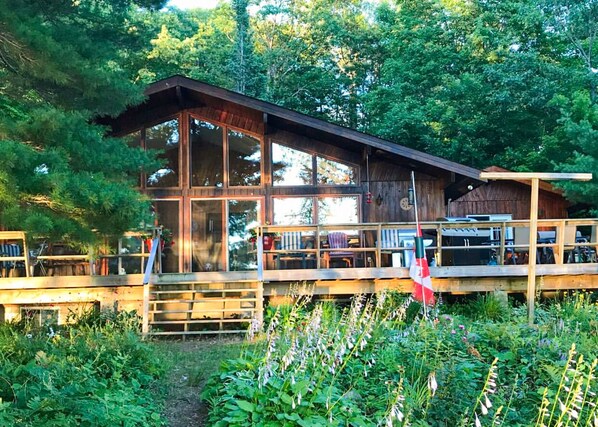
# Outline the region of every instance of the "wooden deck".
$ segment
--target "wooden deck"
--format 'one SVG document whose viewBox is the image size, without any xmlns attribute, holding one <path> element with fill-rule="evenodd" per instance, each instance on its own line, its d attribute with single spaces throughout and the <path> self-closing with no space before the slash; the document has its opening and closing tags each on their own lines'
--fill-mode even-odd
<svg viewBox="0 0 598 427">
<path fill-rule="evenodd" d="M 305 283 L 313 286 L 313 294 L 322 297 L 336 297 L 364 293 L 374 293 L 387 288 L 408 293 L 412 290 L 412 282 L 405 267 L 389 268 L 334 268 L 326 270 L 284 270 L 264 272 L 263 282 L 259 281 L 256 272 L 224 272 L 161 274 L 153 274 L 148 291 L 150 297 L 147 308 L 149 331 L 155 335 L 190 335 L 232 333 L 243 333 L 253 317 L 260 317 L 263 312 L 264 300 L 287 296 L 292 286 Z M 0 279 L 0 313 L 5 320 L 18 319 L 21 307 L 52 307 L 59 311 L 59 321 L 64 322 L 70 310 L 87 309 L 93 306 L 144 312 L 144 290 L 142 274 L 121 276 L 87 276 L 12 278 Z M 458 294 L 499 291 L 510 293 L 525 293 L 527 286 L 527 265 L 511 265 L 507 266 L 482 266 L 430 267 L 435 292 Z M 539 293 L 545 292 L 583 289 L 598 290 L 598 263 L 537 266 L 537 288 Z"/>
<path fill-rule="evenodd" d="M 288 295 L 292 286 L 307 284 L 313 287 L 313 294 L 322 297 L 336 297 L 362 293 L 374 293 L 386 288 L 408 293 L 413 289 L 408 267 L 381 266 L 377 267 L 325 268 L 317 261 L 315 268 L 295 269 L 268 269 L 267 256 L 278 256 L 283 250 L 262 251 L 264 262 L 259 271 L 220 271 L 189 273 L 151 274 L 150 284 L 144 287 L 142 274 L 103 276 L 96 275 L 35 277 L 9 277 L 0 279 L 0 320 L 15 320 L 20 317 L 22 308 L 50 308 L 57 311 L 59 321 L 64 323 L 70 310 L 93 307 L 118 308 L 146 313 L 149 332 L 156 335 L 190 335 L 243 332 L 253 318 L 260 318 L 263 313 L 264 301 Z M 435 292 L 458 294 L 499 291 L 510 293 L 523 293 L 527 291 L 528 265 L 509 264 L 504 254 L 515 244 L 502 239 L 495 245 L 452 246 L 435 243 L 426 248 L 436 254 L 456 250 L 480 249 L 485 252 L 492 251 L 502 254 L 505 260 L 493 265 L 456 265 L 429 267 Z M 556 241 L 542 244 L 557 253 L 552 263 L 536 265 L 537 293 L 581 289 L 598 290 L 598 264 L 594 254 L 584 262 L 568 262 L 582 259 L 564 255 L 570 250 L 576 251 L 578 247 L 595 251 L 596 243 L 590 238 L 578 243 L 563 240 L 564 231 L 559 231 L 558 224 L 552 227 Z M 372 247 L 359 246 L 352 249 L 363 258 L 370 256 L 380 263 L 387 251 L 394 250 L 405 253 L 407 247 L 383 248 L 378 238 Z M 597 220 L 567 220 L 570 227 L 573 223 L 576 227 L 596 226 Z M 454 224 L 433 224 L 439 231 L 449 234 Z M 504 231 L 516 225 L 525 226 L 525 222 L 496 224 Z M 367 224 L 358 226 L 380 233 L 383 226 Z M 317 247 L 304 251 L 321 255 L 329 249 Z M 409 224 L 393 225 L 383 227 L 409 227 Z"/>
</svg>

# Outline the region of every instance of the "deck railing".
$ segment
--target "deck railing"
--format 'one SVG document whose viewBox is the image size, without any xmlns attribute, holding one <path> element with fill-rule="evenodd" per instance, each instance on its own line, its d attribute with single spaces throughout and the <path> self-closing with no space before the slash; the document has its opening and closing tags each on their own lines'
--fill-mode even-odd
<svg viewBox="0 0 598 427">
<path fill-rule="evenodd" d="M 136 273 L 143 274 L 147 266 L 147 260 L 149 256 L 149 249 L 144 232 L 130 232 L 118 239 L 116 248 L 112 251 L 106 250 L 99 252 L 91 248 L 87 250 L 73 249 L 61 243 L 50 244 L 42 238 L 29 243 L 25 233 L 21 231 L 0 231 L 0 277 L 21 276 L 46 276 L 53 275 L 57 276 L 74 275 L 103 275 Z M 135 241 L 136 250 L 130 251 L 126 242 Z M 134 271 L 126 271 L 125 266 L 131 267 L 132 264 Z M 160 270 L 159 262 L 155 271 Z"/>
<path fill-rule="evenodd" d="M 269 225 L 257 227 L 258 238 L 267 233 L 276 235 L 274 246 L 269 249 L 256 244 L 256 263 L 262 270 L 321 269 L 344 267 L 378 268 L 393 267 L 410 267 L 416 223 L 358 223 L 351 224 L 286 226 L 282 225 Z M 525 264 L 529 262 L 529 220 L 504 221 L 470 221 L 465 220 L 421 222 L 427 258 L 430 266 L 503 265 Z M 144 273 L 149 253 L 141 233 L 129 233 L 120 240 L 115 253 L 100 254 L 96 253 L 50 254 L 40 246 L 30 245 L 34 250 L 28 250 L 25 233 L 14 231 L 0 231 L 0 270 L 5 278 L 19 267 L 21 276 L 86 274 L 97 275 Z M 538 220 L 536 264 L 596 263 L 598 218 L 570 219 Z M 346 236 L 346 247 L 331 247 L 330 237 L 333 232 Z M 17 256 L 1 249 L 17 245 L 21 251 Z M 291 247 L 285 243 L 289 240 L 295 242 Z M 49 268 L 63 270 L 49 272 Z M 155 271 L 161 271 L 158 264 Z"/>
<path fill-rule="evenodd" d="M 263 248 L 259 256 L 263 257 L 263 268 L 267 270 L 293 267 L 300 268 L 351 267 L 409 267 L 416 228 L 416 223 L 360 223 L 352 224 L 287 226 L 271 225 L 260 227 L 257 234 L 261 237 L 265 234 L 277 236 L 271 249 Z M 428 262 L 433 266 L 528 264 L 529 260 L 529 246 L 530 228 L 529 221 L 449 221 L 421 222 L 421 226 Z M 596 263 L 598 219 L 563 219 L 559 220 L 539 220 L 536 261 L 541 264 Z M 300 236 L 301 247 L 286 248 L 281 245 L 284 235 L 291 233 Z M 328 236 L 332 233 L 343 233 L 347 239 L 346 247 L 331 247 Z M 279 261 L 285 259 L 284 265 Z"/>
</svg>

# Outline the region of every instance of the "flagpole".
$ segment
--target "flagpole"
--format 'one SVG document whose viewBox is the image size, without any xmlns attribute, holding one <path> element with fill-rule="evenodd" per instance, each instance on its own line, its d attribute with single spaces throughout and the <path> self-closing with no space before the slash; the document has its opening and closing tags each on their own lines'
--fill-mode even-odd
<svg viewBox="0 0 598 427">
<path fill-rule="evenodd" d="M 415 184 L 414 171 L 411 171 L 411 177 L 413 193 L 414 204 L 415 212 L 415 218 L 416 226 L 419 230 L 418 212 L 417 203 L 417 197 L 416 193 Z"/>
<path fill-rule="evenodd" d="M 413 193 L 414 205 L 415 218 L 416 226 L 416 237 L 422 237 L 419 236 L 420 228 L 418 216 L 418 210 L 416 190 L 415 186 L 415 182 L 414 171 L 411 171 L 411 177 Z M 428 317 L 427 310 L 426 298 L 424 294 L 423 300 L 424 316 L 427 320 Z M 417 256 L 416 251 L 417 253 L 417 244 L 414 238 L 414 256 Z M 421 271 L 419 272 L 420 277 L 422 276 Z M 421 270 L 421 266 L 420 269 Z"/>
</svg>

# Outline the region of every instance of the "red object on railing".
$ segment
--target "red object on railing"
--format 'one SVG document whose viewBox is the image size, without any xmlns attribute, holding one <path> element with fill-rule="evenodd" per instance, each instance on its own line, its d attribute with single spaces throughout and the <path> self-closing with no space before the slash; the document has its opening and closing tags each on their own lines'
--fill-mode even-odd
<svg viewBox="0 0 598 427">
<path fill-rule="evenodd" d="M 263 249 L 266 250 L 271 250 L 273 245 L 274 239 L 272 236 L 263 236 Z"/>
<path fill-rule="evenodd" d="M 365 194 L 366 198 L 366 202 L 367 204 L 371 204 L 372 202 L 372 193 L 370 192 L 368 192 Z"/>
</svg>

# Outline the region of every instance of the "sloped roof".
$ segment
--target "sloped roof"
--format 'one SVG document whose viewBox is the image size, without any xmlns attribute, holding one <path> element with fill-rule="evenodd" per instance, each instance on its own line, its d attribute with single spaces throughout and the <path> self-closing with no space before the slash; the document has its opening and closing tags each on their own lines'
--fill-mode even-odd
<svg viewBox="0 0 598 427">
<path fill-rule="evenodd" d="M 326 133 L 333 134 L 339 137 L 354 141 L 367 146 L 385 151 L 418 162 L 441 168 L 475 180 L 480 181 L 478 169 L 473 168 L 397 144 L 393 142 L 345 127 L 331 123 L 267 102 L 179 75 L 176 75 L 153 83 L 146 88 L 145 93 L 149 97 L 177 87 L 198 92 L 259 111 L 268 115 L 270 120 L 274 118 L 280 121 L 287 121 Z"/>
</svg>

